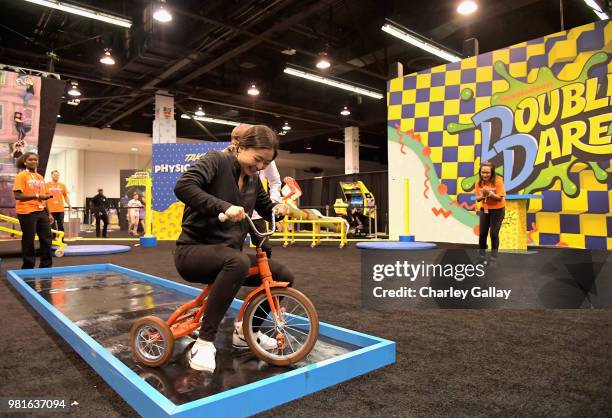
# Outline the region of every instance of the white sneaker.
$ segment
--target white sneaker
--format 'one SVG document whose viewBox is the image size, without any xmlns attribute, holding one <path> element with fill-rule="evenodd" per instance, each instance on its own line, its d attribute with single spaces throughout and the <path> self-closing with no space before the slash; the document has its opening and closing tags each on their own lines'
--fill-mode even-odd
<svg viewBox="0 0 612 418">
<path fill-rule="evenodd" d="M 215 359 L 216 349 L 213 343 L 199 339 L 198 338 L 189 352 L 189 363 L 191 368 L 199 371 L 214 372 L 216 365 Z"/>
<path fill-rule="evenodd" d="M 236 322 L 232 340 L 233 347 L 241 349 L 248 348 L 248 345 L 245 339 L 244 335 L 242 331 L 242 322 Z M 277 348 L 277 342 L 275 338 L 272 338 L 258 331 L 257 334 L 257 341 L 260 346 L 266 350 L 272 350 Z"/>
</svg>

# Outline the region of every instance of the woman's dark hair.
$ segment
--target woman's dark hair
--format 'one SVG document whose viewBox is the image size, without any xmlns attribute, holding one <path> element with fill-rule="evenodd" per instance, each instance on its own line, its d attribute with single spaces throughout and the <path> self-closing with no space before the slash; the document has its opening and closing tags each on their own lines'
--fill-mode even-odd
<svg viewBox="0 0 612 418">
<path fill-rule="evenodd" d="M 482 187 L 483 180 L 481 172 L 483 167 L 490 167 L 491 171 L 491 176 L 489 181 L 493 184 L 495 184 L 496 180 L 495 175 L 496 177 L 495 170 L 495 165 L 488 161 L 486 161 L 481 163 L 479 170 L 479 180 L 478 185 Z"/>
<path fill-rule="evenodd" d="M 29 157 L 33 155 L 37 157 L 38 159 L 38 154 L 33 152 L 27 152 L 25 153 L 19 157 L 16 163 L 17 168 L 24 169 L 26 168 L 25 162 Z"/>
<path fill-rule="evenodd" d="M 274 131 L 265 125 L 254 125 L 248 129 L 245 133 L 239 140 L 238 146 L 246 149 L 253 148 L 264 148 L 273 150 L 274 154 L 273 159 L 275 159 L 278 153 L 278 146 L 279 146 L 277 137 Z"/>
<path fill-rule="evenodd" d="M 23 116 L 23 113 L 18 111 L 17 111 L 15 112 L 14 113 L 14 117 L 18 115 Z"/>
</svg>

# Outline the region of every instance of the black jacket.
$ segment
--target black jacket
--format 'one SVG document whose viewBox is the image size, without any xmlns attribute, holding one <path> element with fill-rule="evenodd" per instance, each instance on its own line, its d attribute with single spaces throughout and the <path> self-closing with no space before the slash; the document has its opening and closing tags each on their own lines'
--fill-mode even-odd
<svg viewBox="0 0 612 418">
<path fill-rule="evenodd" d="M 250 217 L 254 208 L 263 218 L 270 219 L 274 205 L 262 185 L 258 175 L 245 176 L 242 192 L 238 188 L 238 182 L 240 171 L 240 166 L 236 157 L 232 154 L 215 151 L 210 151 L 184 173 L 179 179 L 174 190 L 175 194 L 181 202 L 186 203 L 182 221 L 182 231 L 176 245 L 203 244 L 223 244 L 236 249 L 241 249 L 249 229 L 247 219 L 237 223 L 229 220 L 223 223 L 218 220 L 219 213 L 223 213 L 231 206 L 242 206 Z"/>
<path fill-rule="evenodd" d="M 93 209 L 97 211 L 102 211 L 107 209 L 107 205 L 106 198 L 104 195 L 97 194 L 92 198 L 91 202 Z"/>
</svg>

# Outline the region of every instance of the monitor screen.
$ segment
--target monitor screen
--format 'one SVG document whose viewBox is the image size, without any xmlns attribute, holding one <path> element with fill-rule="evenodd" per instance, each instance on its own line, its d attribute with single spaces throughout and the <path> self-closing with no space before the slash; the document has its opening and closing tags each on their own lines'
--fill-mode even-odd
<svg viewBox="0 0 612 418">
<path fill-rule="evenodd" d="M 363 206 L 364 202 L 363 197 L 361 196 L 352 196 L 351 195 L 349 204 L 352 206 Z"/>
</svg>

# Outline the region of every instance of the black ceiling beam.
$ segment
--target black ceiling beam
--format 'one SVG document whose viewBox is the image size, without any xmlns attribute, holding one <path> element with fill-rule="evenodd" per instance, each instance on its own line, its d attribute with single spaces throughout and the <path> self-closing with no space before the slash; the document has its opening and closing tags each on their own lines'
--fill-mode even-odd
<svg viewBox="0 0 612 418">
<path fill-rule="evenodd" d="M 234 99 L 238 99 L 238 103 L 232 103 L 227 101 L 206 99 L 193 96 L 191 92 L 175 89 L 169 89 L 170 93 L 186 96 L 195 101 L 206 102 L 246 110 L 280 116 L 322 125 L 338 127 L 343 127 L 344 125 L 329 122 L 329 121 L 306 118 L 292 114 L 287 114 L 277 111 L 259 108 L 254 108 L 250 106 L 239 97 L 233 96 Z M 72 79 L 83 80 L 112 86 L 116 86 L 132 90 L 134 93 L 153 94 L 152 92 L 142 90 L 137 87 L 128 85 L 124 83 L 114 82 L 92 78 L 75 74 L 70 74 L 62 73 L 62 75 Z M 217 95 L 222 94 L 228 95 L 227 93 L 209 89 L 205 89 L 202 93 L 209 93 Z M 315 113 L 316 111 L 292 106 L 291 108 L 298 112 L 305 112 Z M 287 108 L 287 105 L 271 102 L 265 102 L 270 105 Z M 326 114 L 318 112 L 322 116 L 327 116 Z M 362 124 L 362 122 L 354 122 L 358 124 Z"/>
<path fill-rule="evenodd" d="M 161 82 L 173 75 L 177 73 L 183 68 L 189 65 L 194 64 L 201 60 L 203 51 L 209 54 L 219 47 L 230 41 L 240 35 L 240 31 L 234 26 L 223 24 L 215 20 L 201 17 L 198 15 L 175 8 L 169 8 L 170 11 L 203 21 L 227 29 L 227 33 L 216 35 L 212 41 L 207 45 L 202 44 L 192 50 L 193 51 L 182 58 L 176 61 L 166 68 L 161 74 L 156 76 L 142 87 L 145 89 L 153 89 Z M 281 8 L 285 7 L 285 2 L 279 1 L 273 5 L 272 12 L 278 12 Z M 256 24 L 262 16 L 251 16 L 249 22 L 246 23 L 246 27 Z M 208 31 L 204 36 L 205 39 L 213 31 Z"/>
<path fill-rule="evenodd" d="M 154 97 L 148 97 L 150 98 L 140 99 L 138 104 L 130 103 L 130 108 L 126 110 L 122 113 L 111 120 L 105 123 L 105 125 L 111 125 L 116 122 L 131 114 L 140 109 L 148 105 L 154 101 Z M 100 121 L 96 121 L 96 123 L 98 122 Z"/>
<path fill-rule="evenodd" d="M 173 93 L 186 95 L 188 99 L 201 102 L 205 102 L 261 113 L 284 117 L 296 120 L 300 120 L 325 126 L 330 126 L 343 128 L 346 126 L 357 126 L 366 127 L 380 122 L 380 120 L 370 121 L 362 121 L 346 118 L 341 119 L 346 123 L 340 123 L 336 122 L 338 119 L 326 113 L 285 104 L 268 101 L 261 99 L 257 99 L 257 103 L 258 107 L 253 107 L 252 101 L 241 95 L 234 95 L 224 92 L 207 88 L 197 90 L 197 94 L 208 97 L 206 99 L 188 95 L 187 91 L 169 90 Z M 301 115 L 299 114 L 312 115 L 312 119 Z M 280 111 L 274 108 L 281 109 Z"/>
<path fill-rule="evenodd" d="M 252 39 L 258 40 L 265 44 L 267 44 L 275 49 L 280 48 L 287 49 L 291 48 L 296 50 L 299 53 L 314 58 L 318 58 L 318 53 L 317 53 L 294 47 L 272 39 L 263 38 L 263 35 L 259 35 L 243 29 L 203 16 L 198 15 L 193 13 L 173 8 L 172 11 L 176 11 L 177 13 L 193 19 L 216 25 L 225 29 L 232 30 L 238 34 L 246 36 Z M 332 56 L 330 59 L 335 65 L 339 69 L 354 71 L 379 79 L 387 81 L 388 78 L 384 75 L 366 70 L 360 67 L 344 62 L 334 61 Z M 290 27 L 291 30 L 296 30 L 296 27 Z"/>
<path fill-rule="evenodd" d="M 193 59 L 192 54 L 191 54 L 183 58 L 172 63 L 169 68 L 160 75 L 157 76 L 142 87 L 144 89 L 153 89 L 159 82 L 163 81 L 184 67 L 192 63 Z M 272 11 L 277 11 L 285 5 L 291 2 L 293 0 L 288 0 L 285 2 L 278 1 L 270 6 Z M 261 19 L 261 15 L 257 16 L 249 16 L 250 22 L 247 22 L 247 26 L 256 24 Z M 206 49 L 207 53 L 219 46 L 220 44 L 218 43 Z M 192 52 L 198 54 L 202 51 L 203 47 L 201 46 Z M 110 117 L 116 112 L 112 112 L 104 117 Z M 118 109 L 123 109 L 127 105 L 121 105 Z M 227 41 L 229 40 L 224 40 L 221 45 Z M 209 32 L 204 36 L 207 36 Z"/>
<path fill-rule="evenodd" d="M 364 44 L 367 45 L 370 50 L 374 49 L 373 48 L 367 36 L 362 32 L 362 27 L 357 20 L 354 15 L 351 8 L 346 0 L 341 0 L 344 6 L 348 13 L 349 17 L 359 36 Z M 378 67 L 381 73 L 384 77 L 383 79 L 387 80 L 386 68 L 382 66 L 376 54 L 372 51 L 370 53 L 373 58 L 375 63 Z"/>
<path fill-rule="evenodd" d="M 262 34 L 257 36 L 250 41 L 230 51 L 193 73 L 178 81 L 181 85 L 198 77 L 240 54 L 254 46 L 264 41 L 274 33 L 285 30 L 289 27 L 315 13 L 330 4 L 331 0 L 323 0 L 313 5 L 309 8 L 289 18 L 269 29 Z M 142 87 L 145 89 L 154 87 L 159 82 L 170 76 L 184 66 L 193 62 L 193 57 L 187 57 L 176 63 L 162 74 Z M 331 126 L 344 126 L 334 123 L 309 120 L 307 121 Z M 97 120 L 95 124 L 101 123 L 103 125 L 107 125 L 102 121 L 107 117 L 113 116 L 114 112 Z M 133 112 L 125 112 L 119 116 L 124 117 Z M 117 109 L 118 112 L 130 104 L 126 104 Z M 300 117 L 291 117 L 297 120 L 306 120 Z M 298 110 L 308 112 L 307 108 Z M 270 111 L 271 114 L 278 114 L 278 112 Z M 111 124 L 118 120 L 114 118 Z M 175 91 L 175 89 L 170 88 L 169 91 Z"/>
<path fill-rule="evenodd" d="M 24 57 L 29 58 L 35 60 L 39 63 L 46 63 L 50 58 L 46 55 L 41 53 L 33 52 L 27 50 L 8 48 L 2 47 L 0 51 L 19 57 Z M 96 66 L 92 64 L 84 63 L 84 62 L 60 58 L 60 62 L 72 66 L 85 69 L 87 71 L 92 71 L 96 70 Z"/>
<path fill-rule="evenodd" d="M 219 141 L 219 139 L 211 132 L 199 121 L 192 117 L 179 103 L 175 101 L 175 107 L 179 109 L 180 111 L 189 116 L 189 120 L 197 127 L 203 131 L 208 135 L 214 139 L 215 141 Z"/>
<path fill-rule="evenodd" d="M 227 52 L 216 59 L 206 64 L 197 70 L 184 77 L 177 82 L 180 84 L 185 84 L 199 77 L 238 56 L 255 46 L 259 44 L 269 37 L 277 33 L 286 30 L 309 16 L 319 11 L 332 3 L 332 0 L 321 0 L 302 11 L 282 20 L 282 22 L 271 27 L 256 38 L 250 39 L 239 46 Z"/>
<path fill-rule="evenodd" d="M 231 103 L 226 101 L 206 99 L 190 96 L 188 99 L 199 102 L 214 104 L 230 107 L 236 108 L 237 109 L 246 110 L 258 113 L 266 114 L 274 116 L 282 117 L 294 120 L 298 120 L 306 122 L 313 123 L 326 126 L 332 126 L 338 128 L 344 127 L 342 125 L 335 123 L 320 120 L 316 120 L 303 117 L 292 114 L 280 112 L 258 108 L 251 107 L 240 104 Z"/>
</svg>

